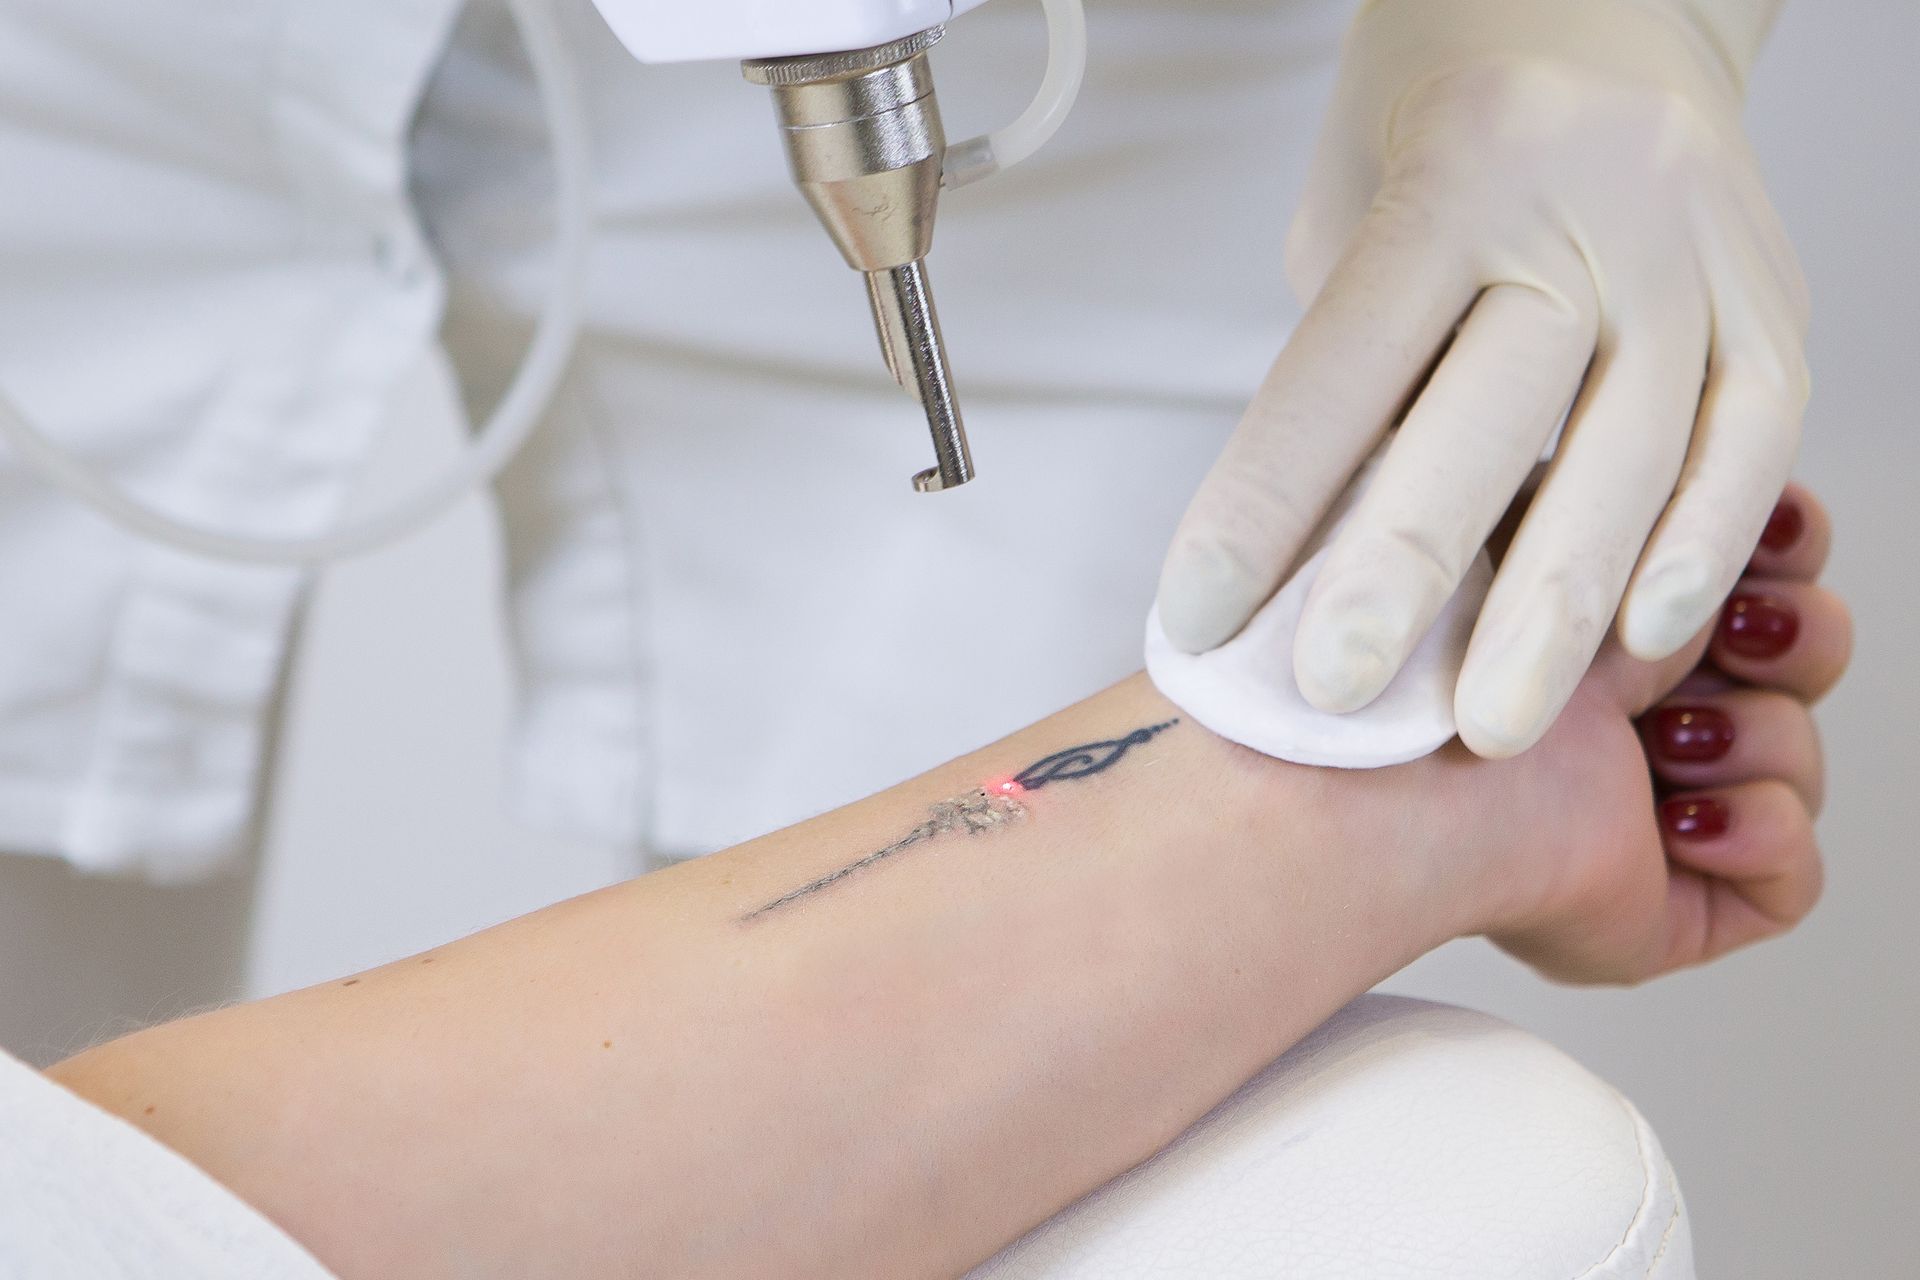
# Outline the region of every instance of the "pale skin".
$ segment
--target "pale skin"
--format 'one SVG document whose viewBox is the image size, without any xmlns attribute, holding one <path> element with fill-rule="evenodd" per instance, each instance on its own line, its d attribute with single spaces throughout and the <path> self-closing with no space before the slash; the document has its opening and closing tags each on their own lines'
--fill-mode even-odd
<svg viewBox="0 0 1920 1280">
<path fill-rule="evenodd" d="M 932 1276 L 957 1274 L 1077 1197 L 1148 1156 L 1342 1005 L 1434 945 L 1483 932 L 1556 978 L 1635 982 L 1786 930 L 1814 904 L 1821 878 L 1812 829 L 1822 772 L 1808 708 L 1844 670 L 1850 640 L 1845 608 L 1813 582 L 1829 541 L 1826 517 L 1806 493 L 1789 492 L 1807 518 L 1792 546 L 1758 552 L 1748 584 L 1798 614 L 1798 638 L 1778 657 L 1741 656 L 1722 633 L 1659 665 L 1608 649 L 1543 744 L 1513 761 L 1480 761 L 1457 746 L 1402 768 L 1356 774 L 1300 768 L 1252 755 L 1187 722 L 1140 676 L 893 790 L 704 860 L 585 896 L 360 976 L 154 1028 L 93 1049 L 52 1069 L 53 1078 L 172 1145 L 277 1221 L 342 1276 Z M 1636 720 L 1663 700 L 1724 711 L 1736 727 L 1731 749 L 1718 761 L 1675 762 L 1645 748 Z M 985 801 L 1003 781 L 1071 746 L 1126 743 L 1104 767 Z M 1732 820 L 1719 836 L 1682 838 L 1650 780 L 1686 799 L 1719 801 Z M 823 884 L 831 873 L 897 845 L 897 851 Z"/>
</svg>

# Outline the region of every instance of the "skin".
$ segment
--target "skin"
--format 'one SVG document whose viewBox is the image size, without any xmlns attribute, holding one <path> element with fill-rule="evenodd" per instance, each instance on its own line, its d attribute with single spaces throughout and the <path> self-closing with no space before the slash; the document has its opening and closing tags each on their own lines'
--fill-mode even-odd
<svg viewBox="0 0 1920 1280">
<path fill-rule="evenodd" d="M 1483 932 L 1553 976 L 1580 981 L 1637 981 L 1786 929 L 1813 904 L 1821 879 L 1811 825 L 1821 771 L 1807 706 L 1840 676 L 1849 639 L 1845 609 L 1811 581 L 1823 558 L 1828 524 L 1807 495 L 1807 530 L 1795 548 L 1759 555 L 1752 580 L 1800 610 L 1800 640 L 1775 659 L 1738 658 L 1704 637 L 1674 661 L 1645 665 L 1609 649 L 1540 747 L 1513 761 L 1481 761 L 1457 746 L 1403 768 L 1365 773 L 1313 770 L 1261 758 L 1181 722 L 1134 740 L 1107 768 L 1014 795 L 1020 813 L 968 833 L 943 808 L 1077 744 L 1110 742 L 1180 717 L 1141 676 L 895 789 L 715 856 L 561 904 L 426 954 L 334 983 L 144 1031 L 69 1059 L 52 1078 L 157 1135 L 275 1219 L 342 1276 L 926 1276 L 955 1274 L 1157 1149 L 1344 1003 L 1434 945 Z M 1635 720 L 1685 679 L 1681 702 L 1710 701 L 1735 719 L 1737 751 L 1678 769 L 1647 753 Z M 1675 786 L 1727 805 L 1725 834 L 1689 842 L 1662 831 L 1655 802 Z M 898 852 L 766 911 L 762 909 L 881 849 Z"/>
</svg>

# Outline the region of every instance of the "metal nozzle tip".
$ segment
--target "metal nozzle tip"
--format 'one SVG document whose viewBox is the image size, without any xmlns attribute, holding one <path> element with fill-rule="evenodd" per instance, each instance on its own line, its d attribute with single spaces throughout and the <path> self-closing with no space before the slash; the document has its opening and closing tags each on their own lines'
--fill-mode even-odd
<svg viewBox="0 0 1920 1280">
<path fill-rule="evenodd" d="M 936 457 L 936 466 L 916 474 L 912 483 L 918 492 L 938 492 L 967 483 L 975 476 L 969 446 L 953 388 L 938 320 L 922 262 L 917 261 L 869 276 L 869 290 L 885 360 L 895 379 L 919 401 L 926 415 Z"/>
</svg>

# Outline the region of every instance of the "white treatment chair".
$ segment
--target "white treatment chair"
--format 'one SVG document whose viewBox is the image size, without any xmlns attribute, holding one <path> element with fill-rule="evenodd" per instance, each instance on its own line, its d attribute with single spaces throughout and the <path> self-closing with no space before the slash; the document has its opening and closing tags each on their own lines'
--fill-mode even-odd
<svg viewBox="0 0 1920 1280">
<path fill-rule="evenodd" d="M 1557 1049 L 1501 1021 L 1473 1011 L 1373 994 L 1354 1002 L 1152 1159 L 1052 1218 L 970 1274 L 969 1280 L 1496 1280 L 1694 1280 L 1689 1226 L 1675 1176 L 1648 1124 L 1622 1096 Z"/>
</svg>

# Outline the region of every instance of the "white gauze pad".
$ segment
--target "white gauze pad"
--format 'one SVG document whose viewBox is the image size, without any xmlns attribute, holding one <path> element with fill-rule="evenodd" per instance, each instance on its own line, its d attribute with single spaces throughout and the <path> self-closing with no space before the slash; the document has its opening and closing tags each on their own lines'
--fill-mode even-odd
<svg viewBox="0 0 1920 1280">
<path fill-rule="evenodd" d="M 1166 637 L 1156 608 L 1148 617 L 1144 661 L 1150 678 L 1168 699 L 1212 732 L 1264 754 L 1300 764 L 1346 768 L 1374 768 L 1403 763 L 1435 752 L 1455 736 L 1453 697 L 1472 629 L 1493 578 L 1491 562 L 1484 549 L 1476 558 L 1460 586 L 1400 672 L 1376 701 L 1357 711 L 1340 715 L 1315 709 L 1300 693 L 1293 672 L 1294 638 L 1307 596 L 1325 560 L 1327 543 L 1346 522 L 1377 467 L 1378 452 L 1349 487 L 1309 545 L 1306 561 L 1235 637 L 1214 650 L 1194 655 L 1178 650 Z"/>
</svg>

